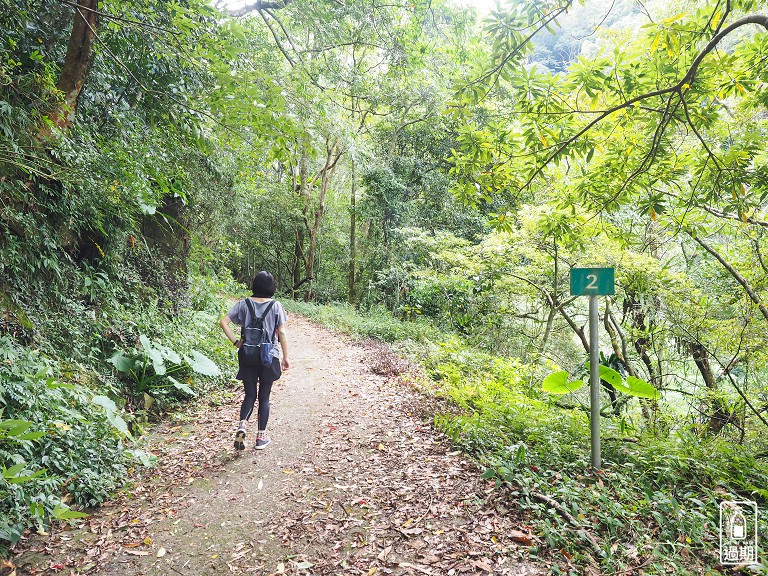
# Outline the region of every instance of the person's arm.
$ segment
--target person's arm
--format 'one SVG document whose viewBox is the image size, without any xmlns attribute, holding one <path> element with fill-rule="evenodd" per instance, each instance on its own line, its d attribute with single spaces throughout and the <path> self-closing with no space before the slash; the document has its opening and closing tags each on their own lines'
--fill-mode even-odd
<svg viewBox="0 0 768 576">
<path fill-rule="evenodd" d="M 231 329 L 230 325 L 232 321 L 229 315 L 225 315 L 220 319 L 219 324 L 223 330 L 228 339 L 238 348 L 242 347 L 242 342 L 237 338 Z"/>
<path fill-rule="evenodd" d="M 285 322 L 278 327 L 278 335 L 281 348 L 282 352 L 282 359 L 281 366 L 284 371 L 290 368 L 289 356 L 288 343 L 285 328 L 286 324 Z"/>
</svg>

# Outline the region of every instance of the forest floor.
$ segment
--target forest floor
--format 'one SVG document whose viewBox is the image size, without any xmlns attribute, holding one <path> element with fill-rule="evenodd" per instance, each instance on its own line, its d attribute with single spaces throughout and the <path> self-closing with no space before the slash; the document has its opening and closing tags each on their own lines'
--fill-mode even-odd
<svg viewBox="0 0 768 576">
<path fill-rule="evenodd" d="M 378 376 L 370 370 L 385 349 L 358 344 L 293 315 L 289 329 L 292 366 L 273 387 L 269 431 L 273 443 L 264 451 L 252 450 L 252 433 L 243 452 L 235 453 L 232 442 L 242 393 L 235 381 L 223 400 L 202 404 L 194 411 L 157 427 L 146 440 L 159 462 L 112 501 L 104 504 L 77 525 L 25 539 L 13 558 L 19 574 L 190 575 L 256 574 L 347 575 L 399 574 L 442 575 L 497 574 L 520 576 L 547 574 L 547 567 L 528 558 L 528 548 L 537 542 L 514 507 L 491 483 L 481 479 L 478 467 L 451 446 L 449 440 L 430 426 L 437 401 L 419 392 L 407 379 Z"/>
</svg>

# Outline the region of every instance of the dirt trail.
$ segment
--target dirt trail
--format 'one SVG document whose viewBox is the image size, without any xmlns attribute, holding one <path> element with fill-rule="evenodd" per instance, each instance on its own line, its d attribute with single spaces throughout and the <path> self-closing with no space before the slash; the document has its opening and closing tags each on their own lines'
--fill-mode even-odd
<svg viewBox="0 0 768 576">
<path fill-rule="evenodd" d="M 250 436 L 244 452 L 236 456 L 231 443 L 241 395 L 183 425 L 163 425 L 154 436 L 153 445 L 162 462 L 158 475 L 135 486 L 128 495 L 99 509 L 78 530 L 61 532 L 30 547 L 16 559 L 20 574 L 82 573 L 112 575 L 329 574 L 423 574 L 432 575 L 495 574 L 518 575 L 546 574 L 547 569 L 529 564 L 519 521 L 497 501 L 489 483 L 480 480 L 478 470 L 424 421 L 426 400 L 406 384 L 370 373 L 367 361 L 377 351 L 356 345 L 295 315 L 289 325 L 292 367 L 273 388 L 269 430 L 273 443 L 264 451 L 254 452 Z"/>
</svg>

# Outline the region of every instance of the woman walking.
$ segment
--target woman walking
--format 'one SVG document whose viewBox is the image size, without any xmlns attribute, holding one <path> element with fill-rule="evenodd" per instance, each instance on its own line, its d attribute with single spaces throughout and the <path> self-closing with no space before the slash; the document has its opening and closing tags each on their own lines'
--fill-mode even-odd
<svg viewBox="0 0 768 576">
<path fill-rule="evenodd" d="M 281 371 L 289 368 L 288 345 L 285 329 L 287 318 L 285 310 L 281 303 L 273 299 L 276 288 L 274 277 L 269 272 L 261 271 L 255 277 L 252 283 L 252 296 L 237 302 L 219 323 L 227 337 L 238 350 L 239 369 L 236 378 L 242 380 L 245 394 L 240 410 L 238 427 L 235 436 L 234 445 L 237 450 L 243 450 L 248 422 L 258 399 L 257 415 L 258 427 L 254 449 L 260 450 L 266 448 L 271 441 L 265 433 L 269 417 L 269 401 L 272 384 L 281 376 Z M 256 361 L 252 360 L 248 350 L 243 349 L 243 345 L 251 347 L 256 334 L 264 335 L 256 344 L 264 341 L 265 353 L 272 355 L 268 362 L 259 361 L 259 352 L 255 354 Z M 230 327 L 231 322 L 241 326 L 241 337 L 237 338 Z M 282 361 L 280 361 L 278 347 L 274 345 L 276 334 L 282 351 Z"/>
</svg>

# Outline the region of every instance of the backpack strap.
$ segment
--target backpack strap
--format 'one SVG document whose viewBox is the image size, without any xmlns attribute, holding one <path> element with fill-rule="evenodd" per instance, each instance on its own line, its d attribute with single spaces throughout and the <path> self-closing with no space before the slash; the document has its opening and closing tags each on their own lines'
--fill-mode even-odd
<svg viewBox="0 0 768 576">
<path fill-rule="evenodd" d="M 265 310 L 262 318 L 266 318 L 270 311 L 273 307 L 276 301 L 272 300 Z M 274 344 L 274 330 L 272 336 L 271 334 L 269 340 L 270 344 Z M 275 332 L 277 328 L 275 324 Z M 277 315 L 277 310 L 276 313 Z"/>
<path fill-rule="evenodd" d="M 265 318 L 268 314 L 276 302 L 275 300 L 272 300 L 266 308 L 262 317 Z"/>
<path fill-rule="evenodd" d="M 257 316 L 256 312 L 255 305 L 251 299 L 248 297 L 244 299 L 249 310 L 251 318 L 251 325 L 257 319 L 266 317 L 269 312 L 274 305 L 275 304 L 275 300 L 270 301 L 269 305 L 266 308 L 261 316 Z"/>
<path fill-rule="evenodd" d="M 261 316 L 257 316 L 256 311 L 255 305 L 252 300 L 248 296 L 245 299 L 251 318 L 250 327 L 254 329 L 256 320 L 264 318 L 267 316 L 274 305 L 276 301 L 272 300 L 266 308 Z M 270 339 L 270 342 L 273 342 L 274 338 L 274 333 Z M 277 311 L 276 313 L 276 323 L 277 321 Z M 277 328 L 277 323 L 275 326 L 275 331 Z"/>
<path fill-rule="evenodd" d="M 246 306 L 249 310 L 250 318 L 250 323 L 249 327 L 253 327 L 254 322 L 256 318 L 256 313 L 255 306 L 249 297 L 245 297 Z"/>
<path fill-rule="evenodd" d="M 272 340 L 274 341 L 278 331 L 279 312 L 280 311 L 276 309 L 275 316 L 275 326 L 274 331 L 272 335 Z M 279 341 L 279 337 L 277 340 Z"/>
</svg>

